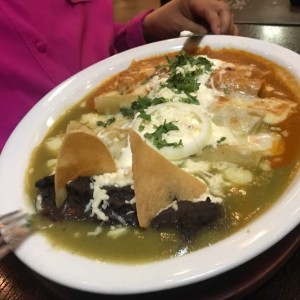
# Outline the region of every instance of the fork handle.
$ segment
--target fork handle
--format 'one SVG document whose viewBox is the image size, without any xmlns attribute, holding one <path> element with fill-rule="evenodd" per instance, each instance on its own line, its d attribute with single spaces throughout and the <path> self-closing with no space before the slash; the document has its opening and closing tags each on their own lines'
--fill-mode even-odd
<svg viewBox="0 0 300 300">
<path fill-rule="evenodd" d="M 0 260 L 4 257 L 11 252 L 11 249 L 8 244 L 7 245 L 1 236 L 0 237 Z"/>
</svg>

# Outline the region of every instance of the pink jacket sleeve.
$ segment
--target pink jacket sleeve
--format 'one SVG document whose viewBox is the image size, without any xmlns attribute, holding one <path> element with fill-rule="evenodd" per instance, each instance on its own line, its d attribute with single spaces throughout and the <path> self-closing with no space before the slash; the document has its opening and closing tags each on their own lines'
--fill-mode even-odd
<svg viewBox="0 0 300 300">
<path fill-rule="evenodd" d="M 153 10 L 149 10 L 147 11 L 142 13 L 137 16 L 125 24 L 116 24 L 115 27 L 116 36 L 115 37 L 115 48 L 117 52 L 121 52 L 125 50 L 129 49 L 142 45 L 146 43 L 144 38 L 143 35 L 143 29 L 142 24 L 143 18 Z"/>
</svg>

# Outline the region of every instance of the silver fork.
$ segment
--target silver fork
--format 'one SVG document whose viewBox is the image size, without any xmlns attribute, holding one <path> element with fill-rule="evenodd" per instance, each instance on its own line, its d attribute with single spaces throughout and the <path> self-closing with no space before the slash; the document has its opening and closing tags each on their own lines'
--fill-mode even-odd
<svg viewBox="0 0 300 300">
<path fill-rule="evenodd" d="M 15 250 L 22 242 L 31 232 L 30 228 L 28 225 L 28 215 L 20 210 L 16 210 L 1 216 L 0 219 L 0 260 L 11 251 Z"/>
</svg>

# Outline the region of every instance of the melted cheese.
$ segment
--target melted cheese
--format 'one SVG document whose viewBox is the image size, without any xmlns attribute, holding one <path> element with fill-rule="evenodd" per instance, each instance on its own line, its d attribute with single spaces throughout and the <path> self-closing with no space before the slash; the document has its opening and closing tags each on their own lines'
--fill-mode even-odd
<svg viewBox="0 0 300 300">
<path fill-rule="evenodd" d="M 142 88 L 138 85 L 131 89 L 131 93 L 138 95 L 140 90 L 143 97 L 146 92 L 148 99 L 163 98 L 165 103 L 148 107 L 144 112 L 151 117 L 151 121 L 143 119 L 139 112 L 135 115 L 133 121 L 126 119 L 119 113 L 115 114 L 116 120 L 111 127 L 100 130 L 98 134 L 103 139 L 114 155 L 118 168 L 118 172 L 94 177 L 94 202 L 90 204 L 92 213 L 105 220 L 100 207 L 106 202 L 106 196 L 101 188 L 105 185 L 112 185 L 121 187 L 127 185 L 133 185 L 131 167 L 132 161 L 130 149 L 126 135 L 116 135 L 113 128 L 133 128 L 147 143 L 185 171 L 202 179 L 208 184 L 210 198 L 214 200 L 213 195 L 223 196 L 225 190 L 233 186 L 240 186 L 245 185 L 253 181 L 254 177 L 247 164 L 239 164 L 246 159 L 250 166 L 258 166 L 263 157 L 279 155 L 284 151 L 283 138 L 278 128 L 262 126 L 262 124 L 269 125 L 277 124 L 287 119 L 295 108 L 297 104 L 286 99 L 268 98 L 263 99 L 252 93 L 247 94 L 247 88 L 243 92 L 222 90 L 222 80 L 228 80 L 227 70 L 233 69 L 235 78 L 239 81 L 239 76 L 250 79 L 258 72 L 260 81 L 264 74 L 254 66 L 241 66 L 205 56 L 213 65 L 209 72 L 204 72 L 196 78 L 200 88 L 189 95 L 196 98 L 199 104 L 187 104 L 188 97 L 186 93 L 172 88 L 166 84 L 169 75 L 165 72 L 152 73 Z M 159 148 L 149 139 L 145 135 L 154 133 L 157 128 L 166 123 L 171 123 L 177 126 L 178 130 L 173 130 L 163 133 L 162 138 L 167 143 L 177 143 L 182 145 L 177 147 L 164 146 Z M 82 122 L 91 126 L 98 120 L 106 121 L 110 116 L 89 115 L 82 117 Z M 187 65 L 181 67 L 177 67 L 176 72 L 184 76 L 186 72 L 196 70 L 196 66 Z M 267 162 L 263 162 L 259 166 L 264 167 Z M 218 89 L 214 86 L 218 80 Z"/>
</svg>

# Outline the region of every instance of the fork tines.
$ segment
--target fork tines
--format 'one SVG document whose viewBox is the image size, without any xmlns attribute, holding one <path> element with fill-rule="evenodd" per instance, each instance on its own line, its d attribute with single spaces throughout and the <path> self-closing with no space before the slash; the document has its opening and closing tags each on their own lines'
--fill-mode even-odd
<svg viewBox="0 0 300 300">
<path fill-rule="evenodd" d="M 0 217 L 0 259 L 10 251 L 16 249 L 20 244 L 30 233 L 29 226 L 28 228 L 27 214 L 19 210 L 11 212 Z"/>
</svg>

